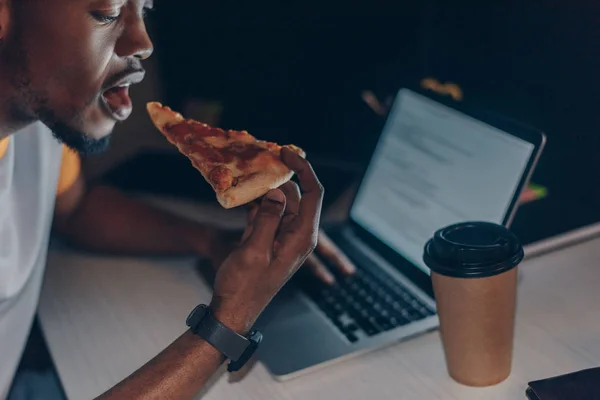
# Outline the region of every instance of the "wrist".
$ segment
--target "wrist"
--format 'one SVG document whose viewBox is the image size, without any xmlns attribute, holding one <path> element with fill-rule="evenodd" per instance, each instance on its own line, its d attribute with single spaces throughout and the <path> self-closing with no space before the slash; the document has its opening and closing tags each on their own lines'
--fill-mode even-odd
<svg viewBox="0 0 600 400">
<path fill-rule="evenodd" d="M 210 304 L 210 308 L 214 317 L 225 326 L 239 334 L 245 336 L 250 331 L 256 320 L 259 313 L 251 311 L 245 306 L 241 304 L 240 305 L 228 304 L 218 297 L 213 297 L 213 298 Z"/>
</svg>

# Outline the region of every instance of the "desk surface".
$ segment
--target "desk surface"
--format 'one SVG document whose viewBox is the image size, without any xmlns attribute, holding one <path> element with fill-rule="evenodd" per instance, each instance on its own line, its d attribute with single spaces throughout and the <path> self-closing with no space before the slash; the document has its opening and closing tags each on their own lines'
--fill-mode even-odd
<svg viewBox="0 0 600 400">
<path fill-rule="evenodd" d="M 600 365 L 600 267 L 600 240 L 596 240 L 528 261 L 522 265 L 522 279 L 519 292 L 513 372 L 508 380 L 494 387 L 481 389 L 463 387 L 447 377 L 439 335 L 435 332 L 364 355 L 284 383 L 275 381 L 261 364 L 257 364 L 241 382 L 229 383 L 227 375 L 221 374 L 201 398 L 209 400 L 269 400 L 324 399 L 328 400 L 401 399 L 499 399 L 522 399 L 528 381 Z M 146 259 L 95 257 L 56 249 L 51 251 L 44 287 L 40 301 L 40 316 L 44 332 L 69 399 L 89 399 L 105 391 L 145 363 L 185 331 L 184 319 L 197 303 L 209 301 L 210 290 L 196 274 L 191 259 Z"/>
</svg>

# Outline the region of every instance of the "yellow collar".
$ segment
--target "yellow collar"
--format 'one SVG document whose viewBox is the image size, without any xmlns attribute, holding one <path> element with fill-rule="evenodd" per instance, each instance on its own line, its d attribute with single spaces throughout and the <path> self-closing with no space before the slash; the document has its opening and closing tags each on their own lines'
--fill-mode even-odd
<svg viewBox="0 0 600 400">
<path fill-rule="evenodd" d="M 7 150 L 9 142 L 9 138 L 7 137 L 8 138 L 0 139 L 0 159 L 3 157 Z"/>
</svg>

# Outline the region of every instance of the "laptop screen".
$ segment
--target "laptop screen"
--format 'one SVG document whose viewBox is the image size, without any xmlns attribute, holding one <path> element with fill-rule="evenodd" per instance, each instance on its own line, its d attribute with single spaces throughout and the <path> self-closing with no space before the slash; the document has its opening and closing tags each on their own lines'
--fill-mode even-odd
<svg viewBox="0 0 600 400">
<path fill-rule="evenodd" d="M 428 269 L 422 261 L 423 246 L 437 229 L 451 224 L 468 220 L 478 220 L 502 223 L 510 207 L 535 146 L 530 143 L 406 89 L 402 89 L 395 102 L 350 213 L 354 221 L 415 265 L 428 273 Z"/>
</svg>

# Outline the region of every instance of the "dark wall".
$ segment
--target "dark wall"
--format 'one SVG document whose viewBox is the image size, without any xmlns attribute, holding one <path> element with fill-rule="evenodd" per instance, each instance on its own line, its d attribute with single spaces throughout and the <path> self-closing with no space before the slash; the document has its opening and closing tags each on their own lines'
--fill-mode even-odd
<svg viewBox="0 0 600 400">
<path fill-rule="evenodd" d="M 376 83 L 377 66 L 385 64 L 400 64 L 404 69 L 415 64 L 420 56 L 420 28 L 423 15 L 421 2 L 404 2 L 396 9 L 374 3 L 366 3 L 359 7 L 340 1 L 301 1 L 278 2 L 271 0 L 236 6 L 219 2 L 181 1 L 185 11 L 161 7 L 161 18 L 158 33 L 163 72 L 169 83 L 167 93 L 170 103 L 176 105 L 188 96 L 203 97 L 222 100 L 225 105 L 222 124 L 230 128 L 244 128 L 266 139 L 297 143 L 312 152 L 333 154 L 349 158 L 366 156 L 364 145 L 351 139 L 361 134 L 376 138 L 378 120 L 361 101 L 360 92 Z"/>
<path fill-rule="evenodd" d="M 247 3 L 180 0 L 181 7 L 161 6 L 157 34 L 158 50 L 169 102 L 177 107 L 186 97 L 202 97 L 222 100 L 225 104 L 225 124 L 235 128 L 247 128 L 271 139 L 301 141 L 310 148 L 313 137 L 319 139 L 319 147 L 326 151 L 334 150 L 340 138 L 348 138 L 364 127 L 365 109 L 360 100 L 361 89 L 372 89 L 381 95 L 394 93 L 400 84 L 414 84 L 427 75 L 458 82 L 465 89 L 467 101 L 483 104 L 540 127 L 553 136 L 576 136 L 600 124 L 595 108 L 600 98 L 600 84 L 596 76 L 600 66 L 598 46 L 600 41 L 600 4 L 589 0 L 563 1 L 412 1 L 396 2 L 394 7 L 374 2 L 354 6 L 338 1 L 267 1 Z"/>
</svg>

